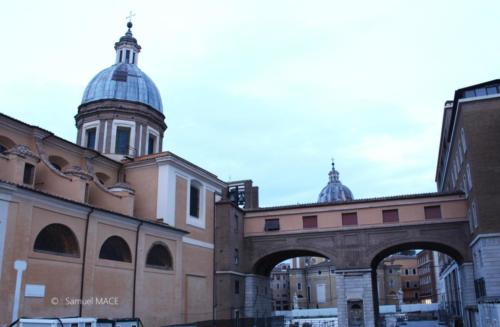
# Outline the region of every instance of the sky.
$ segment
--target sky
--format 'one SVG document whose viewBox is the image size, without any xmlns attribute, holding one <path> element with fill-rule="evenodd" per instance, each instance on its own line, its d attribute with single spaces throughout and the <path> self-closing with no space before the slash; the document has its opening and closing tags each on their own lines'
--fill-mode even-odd
<svg viewBox="0 0 500 327">
<path fill-rule="evenodd" d="M 2 41 L 0 59 L 3 64 L 0 80 L 0 112 L 48 130 L 70 141 L 76 141 L 75 115 L 85 87 L 95 74 L 114 63 L 114 44 L 126 31 L 126 17 L 131 10 L 135 13 L 132 32 L 142 47 L 138 66 L 151 77 L 161 92 L 167 126 L 163 149 L 173 152 L 215 174 L 224 181 L 250 179 L 260 188 L 260 206 L 268 206 L 314 202 L 328 180 L 331 158 L 335 159 L 341 181 L 351 189 L 355 199 L 436 191 L 435 173 L 444 101 L 452 99 L 455 89 L 498 78 L 500 74 L 499 12 L 500 2 L 496 1 L 239 1 L 92 1 L 4 1 L 0 2 Z"/>
</svg>

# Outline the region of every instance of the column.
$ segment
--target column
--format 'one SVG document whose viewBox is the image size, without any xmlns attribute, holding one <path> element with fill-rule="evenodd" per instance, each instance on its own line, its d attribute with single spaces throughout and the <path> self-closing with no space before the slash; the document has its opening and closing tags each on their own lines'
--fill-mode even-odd
<svg viewBox="0 0 500 327">
<path fill-rule="evenodd" d="M 338 325 L 349 327 L 349 308 L 348 304 L 357 303 L 362 303 L 363 315 L 363 326 L 375 326 L 375 312 L 374 312 L 371 275 L 371 268 L 366 269 L 344 270 L 336 270 L 335 276 L 336 280 L 337 303 L 338 317 Z"/>
</svg>

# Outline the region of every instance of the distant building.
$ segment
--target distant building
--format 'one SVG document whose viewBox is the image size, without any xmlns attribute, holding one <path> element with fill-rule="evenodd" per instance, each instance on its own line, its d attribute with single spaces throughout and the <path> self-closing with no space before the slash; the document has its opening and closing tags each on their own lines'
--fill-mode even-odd
<svg viewBox="0 0 500 327">
<path fill-rule="evenodd" d="M 332 262 L 323 259 L 320 263 L 301 268 L 294 268 L 290 269 L 290 296 L 292 305 L 296 302 L 298 309 L 324 308 L 336 307 L 337 303 L 336 296 L 335 268 Z"/>
<path fill-rule="evenodd" d="M 273 310 L 279 311 L 282 310 L 291 310 L 290 301 L 290 286 L 289 275 L 290 265 L 287 263 L 281 263 L 276 266 L 271 272 L 270 281 L 270 285 L 273 303 Z"/>
<path fill-rule="evenodd" d="M 402 301 L 407 304 L 419 302 L 419 296 L 420 292 L 419 283 L 419 277 L 417 271 L 417 258 L 414 251 L 409 253 L 400 253 L 392 255 L 386 258 L 380 263 L 377 271 L 379 276 L 378 284 L 379 290 L 379 304 L 384 305 L 395 304 L 399 304 L 398 293 L 400 289 L 403 293 Z"/>
<path fill-rule="evenodd" d="M 420 302 L 428 304 L 433 303 L 437 303 L 438 299 L 437 279 L 439 276 L 438 256 L 437 252 L 428 250 L 423 250 L 417 254 L 417 258 L 418 272 L 420 288 Z"/>
</svg>

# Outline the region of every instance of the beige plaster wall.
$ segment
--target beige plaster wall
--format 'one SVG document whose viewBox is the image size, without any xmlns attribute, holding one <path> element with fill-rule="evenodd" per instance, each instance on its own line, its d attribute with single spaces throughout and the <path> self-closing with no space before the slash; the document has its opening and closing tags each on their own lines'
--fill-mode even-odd
<svg viewBox="0 0 500 327">
<path fill-rule="evenodd" d="M 302 231 L 303 227 L 302 216 L 317 215 L 318 222 L 318 226 L 317 230 L 330 230 L 346 228 L 367 227 L 374 227 L 384 225 L 383 220 L 382 211 L 389 209 L 398 209 L 399 215 L 399 222 L 395 224 L 428 223 L 445 220 L 466 219 L 466 200 L 460 195 L 436 198 L 406 199 L 398 201 L 393 200 L 367 203 L 360 203 L 326 206 L 295 208 L 281 210 L 257 211 L 246 213 L 244 221 L 245 236 L 259 235 L 272 233 L 295 232 Z M 441 205 L 442 219 L 430 220 L 425 220 L 425 215 L 424 206 Z M 264 232 L 265 220 L 270 218 L 280 218 L 280 232 Z M 342 226 L 342 213 L 350 213 L 356 211 L 358 219 L 358 226 Z"/>
</svg>

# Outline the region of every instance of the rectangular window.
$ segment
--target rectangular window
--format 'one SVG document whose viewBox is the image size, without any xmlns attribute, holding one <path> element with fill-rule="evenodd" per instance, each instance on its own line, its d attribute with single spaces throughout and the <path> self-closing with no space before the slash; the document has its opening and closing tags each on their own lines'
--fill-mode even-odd
<svg viewBox="0 0 500 327">
<path fill-rule="evenodd" d="M 484 278 L 479 278 L 474 281 L 476 296 L 477 299 L 479 299 L 484 296 L 486 296 L 486 291 Z"/>
<path fill-rule="evenodd" d="M 132 64 L 135 64 L 135 52 L 133 52 L 132 55 Z"/>
<path fill-rule="evenodd" d="M 234 215 L 234 231 L 236 234 L 239 230 L 239 219 L 238 215 Z"/>
<path fill-rule="evenodd" d="M 31 185 L 33 184 L 34 176 L 34 167 L 32 164 L 26 163 L 25 164 L 23 178 L 23 183 L 26 184 Z"/>
<path fill-rule="evenodd" d="M 390 223 L 399 222 L 399 220 L 398 209 L 391 209 L 389 210 L 384 210 L 382 211 L 383 217 L 383 223 Z"/>
<path fill-rule="evenodd" d="M 120 154 L 128 155 L 129 153 L 130 133 L 131 129 L 127 127 L 123 127 L 119 126 L 116 130 L 116 138 L 115 153 Z"/>
<path fill-rule="evenodd" d="M 486 90 L 487 94 L 489 95 L 498 93 L 497 88 L 494 86 L 490 86 L 492 87 L 487 87 Z"/>
<path fill-rule="evenodd" d="M 149 133 L 148 140 L 148 148 L 147 153 L 149 154 L 153 154 L 155 151 L 156 141 L 156 137 L 154 135 L 150 134 Z"/>
<path fill-rule="evenodd" d="M 478 227 L 478 221 L 477 216 L 476 205 L 474 201 L 472 204 L 472 217 L 475 229 L 476 228 Z"/>
<path fill-rule="evenodd" d="M 345 226 L 356 225 L 358 224 L 357 217 L 357 213 L 355 212 L 353 213 L 342 213 L 342 225 Z"/>
<path fill-rule="evenodd" d="M 126 50 L 126 63 L 129 63 L 130 59 L 130 50 Z"/>
<path fill-rule="evenodd" d="M 441 213 L 441 209 L 439 205 L 437 206 L 430 206 L 424 207 L 425 213 L 425 219 L 437 219 L 442 218 Z"/>
<path fill-rule="evenodd" d="M 277 218 L 273 219 L 266 219 L 265 222 L 265 231 L 276 231 L 280 230 L 280 228 L 279 219 L 275 219 Z"/>
<path fill-rule="evenodd" d="M 190 216 L 198 218 L 199 216 L 199 205 L 200 195 L 200 191 L 196 186 L 192 185 L 190 187 Z"/>
<path fill-rule="evenodd" d="M 96 135 L 96 128 L 91 128 L 86 130 L 86 147 L 91 149 L 95 149 Z"/>
<path fill-rule="evenodd" d="M 470 166 L 468 163 L 466 166 L 466 172 L 468 184 L 468 190 L 470 191 L 472 188 L 472 178 L 471 173 Z"/>
<path fill-rule="evenodd" d="M 297 288 L 298 290 L 302 290 L 302 285 L 299 281 L 299 283 L 297 283 Z"/>
<path fill-rule="evenodd" d="M 240 294 L 240 284 L 239 280 L 234 280 L 234 294 Z"/>
<path fill-rule="evenodd" d="M 303 223 L 303 228 L 317 228 L 317 216 L 304 216 L 302 217 Z"/>
</svg>

